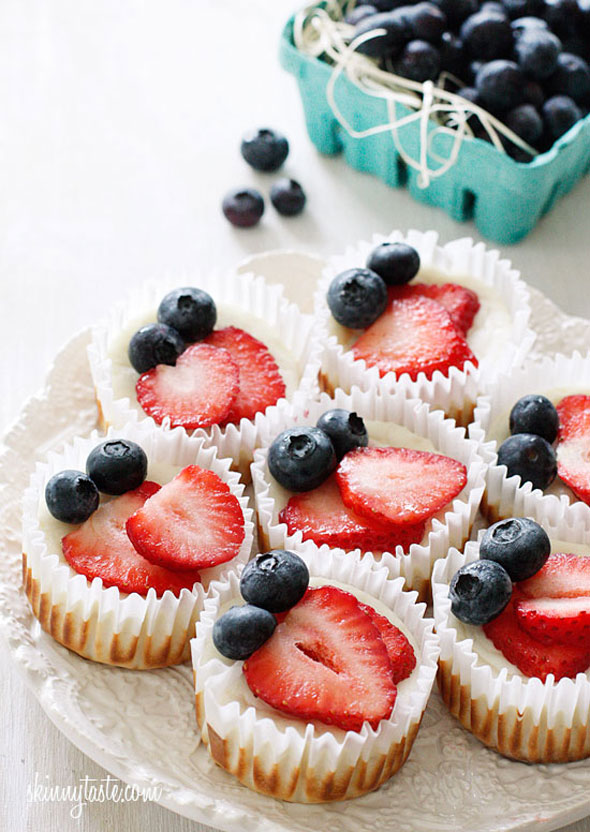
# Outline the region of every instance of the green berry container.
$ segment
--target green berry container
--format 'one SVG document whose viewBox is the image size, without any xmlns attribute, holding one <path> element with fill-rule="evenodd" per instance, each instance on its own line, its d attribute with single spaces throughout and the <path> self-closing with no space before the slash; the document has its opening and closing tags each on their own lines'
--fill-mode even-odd
<svg viewBox="0 0 590 832">
<path fill-rule="evenodd" d="M 298 80 L 309 137 L 320 152 L 329 155 L 343 154 L 348 164 L 358 170 L 374 174 L 392 187 L 407 187 L 416 200 L 442 208 L 456 221 L 473 220 L 483 236 L 501 244 L 514 244 L 530 233 L 537 223 L 590 169 L 590 115 L 579 121 L 547 151 L 527 164 L 518 163 L 486 141 L 469 137 L 463 142 L 457 161 L 444 175 L 431 181 L 428 187 L 421 187 L 418 172 L 406 164 L 397 151 L 390 133 L 384 132 L 361 139 L 351 136 L 339 123 L 327 100 L 326 89 L 334 68 L 320 59 L 306 55 L 296 47 L 293 36 L 295 15 L 283 29 L 280 50 L 281 65 Z M 389 121 L 386 101 L 366 94 L 342 74 L 335 88 L 336 101 L 346 120 L 358 132 Z M 420 155 L 420 125 L 416 122 L 398 128 L 398 135 L 404 149 L 415 159 Z M 453 137 L 439 132 L 432 139 L 429 167 L 436 168 L 435 156 L 446 158 L 450 156 Z M 410 114 L 410 110 L 398 104 L 399 117 Z M 433 121 L 431 131 L 437 126 Z"/>
</svg>

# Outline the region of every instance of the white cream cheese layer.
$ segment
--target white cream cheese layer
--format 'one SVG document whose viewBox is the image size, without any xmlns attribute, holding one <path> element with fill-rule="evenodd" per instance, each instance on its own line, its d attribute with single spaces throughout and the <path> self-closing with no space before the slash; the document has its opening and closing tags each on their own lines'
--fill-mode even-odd
<svg viewBox="0 0 590 832">
<path fill-rule="evenodd" d="M 473 291 L 478 295 L 480 306 L 467 336 L 467 341 L 474 354 L 480 361 L 489 354 L 494 354 L 495 346 L 502 337 L 502 332 L 511 333 L 512 322 L 509 310 L 498 291 L 494 288 L 468 275 L 446 273 L 436 269 L 426 267 L 421 269 L 410 285 L 417 283 L 436 284 L 455 283 Z M 360 335 L 359 331 L 341 327 L 330 315 L 329 322 L 329 334 L 334 335 L 344 347 L 351 348 Z"/>
<path fill-rule="evenodd" d="M 450 613 L 449 618 L 449 626 L 455 628 L 457 632 L 457 640 L 469 639 L 473 640 L 473 649 L 478 658 L 477 665 L 490 665 L 496 672 L 500 672 L 503 668 L 507 669 L 509 677 L 513 675 L 523 678 L 529 678 L 514 665 L 507 660 L 501 651 L 496 648 L 492 642 L 486 635 L 482 627 L 468 624 L 462 622 Z M 584 557 L 590 557 L 590 544 L 576 544 L 558 540 L 551 540 L 551 553 L 569 553 Z M 590 680 L 590 667 L 586 672 L 586 677 Z"/>
<path fill-rule="evenodd" d="M 241 712 L 252 706 L 255 710 L 258 718 L 270 717 L 281 731 L 289 727 L 295 728 L 302 737 L 305 733 L 307 722 L 285 714 L 275 709 L 253 694 L 242 673 L 231 675 L 232 683 L 227 685 L 220 693 L 224 699 L 218 703 L 222 705 L 233 701 L 238 702 Z M 310 586 L 314 587 L 332 585 L 353 594 L 360 602 L 372 606 L 377 613 L 385 617 L 407 637 L 414 651 L 416 658 L 416 666 L 410 676 L 397 685 L 396 705 L 409 698 L 419 676 L 418 669 L 420 662 L 420 649 L 412 635 L 400 619 L 379 600 L 356 588 L 331 579 L 311 577 Z M 235 662 L 220 655 L 209 636 L 204 647 L 201 662 L 202 666 L 212 659 L 221 660 L 228 668 L 238 664 L 242 666 L 244 662 Z M 317 735 L 328 732 L 333 734 L 339 742 L 346 734 L 343 730 L 314 720 L 314 725 Z M 232 606 L 244 604 L 243 598 L 239 596 L 220 607 L 220 615 Z"/>
<path fill-rule="evenodd" d="M 286 387 L 286 398 L 290 397 L 298 387 L 302 370 L 293 356 L 286 348 L 276 331 L 271 328 L 262 320 L 252 316 L 237 307 L 232 307 L 222 304 L 217 304 L 217 316 L 216 331 L 231 325 L 242 329 L 265 344 L 277 364 Z M 128 398 L 132 407 L 145 416 L 143 410 L 137 401 L 135 388 L 139 375 L 131 365 L 128 358 L 128 346 L 132 337 L 138 329 L 145 325 L 156 321 L 157 309 L 146 310 L 129 321 L 126 326 L 110 339 L 108 346 L 108 357 L 111 361 L 113 394 L 115 399 Z"/>
<path fill-rule="evenodd" d="M 364 420 L 369 436 L 369 446 L 406 448 L 438 454 L 440 453 L 429 439 L 413 432 L 401 425 L 387 422 Z M 266 478 L 270 484 L 269 495 L 273 500 L 273 515 L 272 520 L 273 524 L 279 523 L 279 513 L 287 504 L 293 493 L 282 487 L 272 476 L 266 467 Z M 432 524 L 434 519 L 444 522 L 444 515 L 448 507 L 444 507 L 427 521 L 421 544 L 425 545 L 428 541 L 428 536 L 432 528 Z M 457 497 L 461 499 L 461 493 Z"/>
</svg>

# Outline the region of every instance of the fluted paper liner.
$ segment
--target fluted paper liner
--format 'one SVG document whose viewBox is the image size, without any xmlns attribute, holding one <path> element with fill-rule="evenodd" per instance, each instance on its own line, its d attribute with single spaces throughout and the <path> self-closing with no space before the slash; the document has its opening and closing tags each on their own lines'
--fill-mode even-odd
<svg viewBox="0 0 590 832">
<path fill-rule="evenodd" d="M 551 674 L 544 683 L 538 678 L 527 678 L 505 659 L 499 668 L 491 665 L 477 652 L 495 648 L 485 635 L 482 628 L 457 622 L 452 613 L 448 591 L 451 578 L 461 566 L 479 558 L 479 543 L 472 541 L 466 545 L 464 554 L 451 548 L 447 559 L 435 563 L 432 580 L 435 627 L 440 640 L 438 683 L 442 697 L 452 714 L 483 743 L 508 757 L 533 763 L 560 763 L 578 760 L 590 756 L 590 670 L 578 674 L 575 679 L 564 678 L 556 682 Z M 563 512 L 555 524 L 548 522 L 546 514 L 543 524 L 551 539 L 565 543 L 559 551 L 567 551 L 567 543 L 587 544 L 590 557 L 590 533 L 571 528 Z M 543 511 L 539 511 L 537 519 L 542 520 Z"/>
<path fill-rule="evenodd" d="M 335 581 L 349 592 L 366 592 L 369 603 L 379 600 L 394 613 L 411 635 L 418 648 L 416 668 L 411 677 L 400 684 L 392 715 L 373 729 L 366 722 L 360 732 L 344 731 L 318 722 L 308 723 L 263 705 L 264 714 L 254 705 L 232 698 L 231 689 L 242 674 L 243 662 L 232 662 L 222 657 L 211 645 L 212 628 L 222 606 L 232 600 L 240 604 L 239 571 L 233 570 L 226 581 L 212 584 L 191 646 L 195 680 L 196 712 L 203 739 L 215 761 L 251 789 L 284 800 L 307 803 L 325 802 L 356 797 L 380 786 L 402 766 L 410 752 L 435 678 L 438 647 L 431 620 L 424 618 L 425 605 L 416 603 L 416 594 L 402 591 L 403 580 L 390 578 L 387 570 L 361 560 L 314 547 L 305 553 L 311 576 Z"/>
<path fill-rule="evenodd" d="M 314 425 L 324 412 L 335 407 L 354 411 L 365 420 L 401 425 L 416 435 L 429 439 L 437 452 L 462 462 L 467 467 L 467 483 L 459 495 L 427 522 L 425 537 L 419 544 L 412 544 L 406 554 L 400 545 L 394 553 L 366 553 L 367 557 L 375 557 L 395 575 L 400 574 L 406 579 L 408 587 L 417 591 L 421 600 L 428 600 L 430 595 L 430 578 L 433 564 L 438 558 L 445 557 L 450 546 L 461 548 L 470 535 L 484 489 L 485 466 L 478 452 L 478 444 L 465 438 L 465 428 L 459 428 L 439 410 L 431 411 L 427 404 L 414 399 L 409 399 L 401 392 L 383 396 L 377 390 L 362 391 L 355 387 L 349 395 L 339 388 L 332 399 L 323 393 L 319 401 L 295 405 L 288 411 L 276 411 L 268 416 L 261 428 L 261 442 L 264 447 L 256 451 L 252 471 L 260 545 L 265 549 L 286 548 L 304 552 L 311 541 L 302 541 L 302 531 L 289 535 L 286 524 L 278 522 L 278 514 L 290 495 L 271 476 L 266 462 L 267 448 L 281 431 L 295 424 Z M 366 554 L 357 549 L 356 554 Z"/>
<path fill-rule="evenodd" d="M 142 315 L 155 322 L 160 301 L 168 291 L 179 286 L 194 285 L 209 293 L 227 320 L 224 325 L 232 324 L 232 309 L 239 313 L 242 327 L 248 331 L 248 321 L 258 321 L 257 337 L 264 342 L 283 372 L 280 357 L 258 329 L 263 326 L 264 332 L 293 360 L 295 377 L 287 386 L 286 399 L 301 395 L 311 398 L 317 397 L 319 391 L 318 380 L 322 348 L 315 331 L 313 318 L 300 312 L 299 308 L 284 297 L 281 285 L 268 285 L 260 275 L 228 273 L 211 273 L 190 276 L 170 277 L 161 282 L 148 282 L 115 307 L 107 321 L 93 328 L 88 354 L 102 427 L 117 426 L 136 420 L 146 420 L 156 424 L 144 411 L 134 397 L 115 398 L 112 380 L 112 361 L 109 357 L 109 343 Z M 206 437 L 208 445 L 212 439 L 222 457 L 231 457 L 227 451 L 238 431 L 244 431 L 254 439 L 256 435 L 256 425 L 264 414 L 259 412 L 253 420 L 242 419 L 239 425 L 216 426 L 198 431 Z M 249 458 L 234 458 L 234 468 L 247 473 L 251 461 L 251 454 Z M 277 402 L 278 407 L 287 402 L 284 397 Z M 164 420 L 163 426 L 167 427 L 168 421 Z"/>
<path fill-rule="evenodd" d="M 542 511 L 553 523 L 560 517 L 563 509 L 572 516 L 570 523 L 590 528 L 590 506 L 579 500 L 569 488 L 558 477 L 547 490 L 534 489 L 531 482 L 522 482 L 519 475 L 508 476 L 507 467 L 498 463 L 499 442 L 490 435 L 491 431 L 505 415 L 506 439 L 510 435 L 508 424 L 511 409 L 521 396 L 536 393 L 559 399 L 572 394 L 590 394 L 590 353 L 583 355 L 575 351 L 571 356 L 558 355 L 537 361 L 527 361 L 524 366 L 499 375 L 496 379 L 485 385 L 484 392 L 478 399 L 474 413 L 474 421 L 469 427 L 469 436 L 480 443 L 482 456 L 489 467 L 486 476 L 486 489 L 482 503 L 482 510 L 491 523 L 508 516 L 526 516 L 537 517 L 537 512 Z"/>
<path fill-rule="evenodd" d="M 438 246 L 438 235 L 435 231 L 422 232 L 411 230 L 405 236 L 397 230 L 388 236 L 374 235 L 372 240 L 349 247 L 342 256 L 331 258 L 319 283 L 315 298 L 315 310 L 318 334 L 325 346 L 322 359 L 321 382 L 324 390 L 331 393 L 339 386 L 348 391 L 355 385 L 363 389 L 378 388 L 384 391 L 403 390 L 410 397 L 419 398 L 442 410 L 459 424 L 466 425 L 471 421 L 473 410 L 483 379 L 493 377 L 504 369 L 521 364 L 536 338 L 529 326 L 530 306 L 528 289 L 508 260 L 501 259 L 498 251 L 490 250 L 468 238 L 459 239 L 442 246 Z M 352 351 L 344 346 L 336 333 L 346 334 L 353 331 L 337 326 L 325 301 L 329 285 L 336 275 L 350 268 L 364 267 L 371 250 L 385 241 L 405 241 L 419 252 L 422 270 L 414 280 L 420 282 L 428 277 L 428 272 L 443 272 L 450 282 L 461 283 L 464 277 L 472 278 L 482 286 L 480 292 L 493 290 L 508 311 L 509 321 L 506 331 L 489 332 L 485 354 L 476 354 L 479 362 L 477 370 L 470 361 L 461 369 L 451 366 L 448 375 L 436 370 L 429 381 L 422 372 L 414 382 L 406 372 L 398 377 L 392 372 L 381 378 L 377 367 L 367 367 L 365 360 L 355 360 Z M 467 337 L 468 342 L 472 343 L 477 318 Z M 489 314 L 484 301 L 478 317 Z"/>
<path fill-rule="evenodd" d="M 44 503 L 45 486 L 50 477 L 64 469 L 84 470 L 89 452 L 106 437 L 94 433 L 88 438 L 77 438 L 60 453 L 49 452 L 47 463 L 38 464 L 24 497 L 23 520 L 23 583 L 34 613 L 43 628 L 59 642 L 79 654 L 95 661 L 137 669 L 157 667 L 183 662 L 189 658 L 189 643 L 209 582 L 226 574 L 235 562 L 246 562 L 250 555 L 253 538 L 252 512 L 238 474 L 229 470 L 229 460 L 218 459 L 215 448 L 205 448 L 203 437 L 188 437 L 183 430 L 156 431 L 147 423 L 127 425 L 119 430 L 110 429 L 106 438 L 125 438 L 137 442 L 147 454 L 148 464 L 172 465 L 177 473 L 189 464 L 197 464 L 218 474 L 238 500 L 244 516 L 245 536 L 237 557 L 227 563 L 200 571 L 203 584 L 195 584 L 192 590 L 182 589 L 178 597 L 168 590 L 159 598 L 154 589 L 149 589 L 145 597 L 136 593 L 124 593 L 116 587 L 105 588 L 100 577 L 90 581 L 67 563 L 61 551 L 51 551 L 39 520 L 39 506 Z M 62 524 L 64 534 L 78 527 Z"/>
</svg>

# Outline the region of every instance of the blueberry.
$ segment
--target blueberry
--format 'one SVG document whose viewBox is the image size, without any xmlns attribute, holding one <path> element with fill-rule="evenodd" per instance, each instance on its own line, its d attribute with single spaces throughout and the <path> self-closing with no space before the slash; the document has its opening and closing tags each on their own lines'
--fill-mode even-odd
<svg viewBox="0 0 590 832">
<path fill-rule="evenodd" d="M 524 91 L 525 99 L 525 103 L 531 104 L 537 111 L 541 110 L 546 98 L 543 88 L 538 82 L 530 80 L 526 80 Z"/>
<path fill-rule="evenodd" d="M 447 18 L 440 8 L 430 2 L 420 2 L 408 9 L 408 22 L 413 38 L 430 42 L 435 44 L 439 43 L 447 27 Z"/>
<path fill-rule="evenodd" d="M 515 37 L 518 38 L 526 34 L 539 31 L 550 31 L 547 22 L 542 18 L 534 16 L 526 16 L 514 19 L 511 25 Z"/>
<path fill-rule="evenodd" d="M 534 146 L 542 136 L 543 130 L 543 121 L 537 110 L 530 104 L 523 104 L 508 112 L 504 120 L 506 126 L 527 143 Z"/>
<path fill-rule="evenodd" d="M 346 453 L 358 447 L 366 447 L 368 443 L 368 433 L 363 420 L 356 413 L 341 408 L 337 408 L 325 412 L 318 420 L 317 427 L 324 431 L 329 436 L 339 461 Z"/>
<path fill-rule="evenodd" d="M 543 106 L 543 116 L 545 124 L 549 134 L 553 140 L 556 140 L 564 134 L 583 117 L 582 112 L 573 99 L 567 96 L 559 95 L 548 99 Z"/>
<path fill-rule="evenodd" d="M 48 482 L 45 489 L 45 498 L 48 510 L 53 517 L 65 523 L 75 524 L 84 523 L 99 506 L 99 493 L 96 485 L 91 478 L 79 471 L 68 469 L 55 474 Z"/>
<path fill-rule="evenodd" d="M 578 103 L 590 102 L 590 68 L 587 62 L 577 55 L 564 52 L 558 58 L 556 68 L 547 85 L 550 93 L 568 96 Z"/>
<path fill-rule="evenodd" d="M 549 77 L 555 70 L 562 47 L 561 42 L 552 32 L 541 30 L 527 32 L 517 39 L 515 46 L 515 52 L 519 66 L 530 77 L 537 80 L 542 80 Z"/>
<path fill-rule="evenodd" d="M 345 15 L 345 22 L 354 26 L 365 18 L 378 13 L 378 10 L 375 6 L 367 4 L 363 4 L 356 7 Z"/>
<path fill-rule="evenodd" d="M 275 480 L 286 489 L 296 492 L 302 492 L 314 489 L 323 483 L 337 467 L 337 457 L 328 435 L 322 430 L 316 427 L 294 427 L 285 430 L 277 436 L 269 448 L 268 457 L 268 467 Z"/>
<path fill-rule="evenodd" d="M 230 191 L 224 198 L 222 204 L 222 211 L 229 222 L 235 226 L 244 228 L 253 226 L 258 223 L 264 212 L 264 201 L 260 193 L 256 190 L 252 188 L 241 188 Z"/>
<path fill-rule="evenodd" d="M 484 625 L 498 616 L 507 605 L 511 598 L 512 592 L 512 583 L 506 570 L 499 564 L 491 560 L 478 560 L 462 566 L 455 574 L 451 580 L 449 588 L 449 596 L 451 600 L 451 609 L 456 618 L 466 623 L 476 625 Z"/>
<path fill-rule="evenodd" d="M 534 488 L 544 489 L 550 485 L 556 477 L 557 471 L 556 455 L 551 445 L 542 437 L 532 434 L 517 433 L 510 437 L 503 442 L 498 451 L 498 464 L 507 466 L 508 476 L 519 475 L 523 483 L 531 481 Z"/>
<path fill-rule="evenodd" d="M 407 38 L 407 31 L 404 17 L 395 10 L 380 13 L 364 19 L 356 26 L 353 37 L 355 38 L 378 29 L 384 30 L 384 32 L 360 44 L 357 48 L 358 52 L 370 57 L 381 58 L 397 54 L 403 46 Z"/>
<path fill-rule="evenodd" d="M 158 308 L 157 317 L 159 322 L 167 325 L 177 330 L 185 341 L 191 342 L 206 338 L 214 329 L 217 318 L 216 307 L 212 297 L 206 292 L 194 287 L 186 287 L 172 290 L 163 298 Z"/>
<path fill-rule="evenodd" d="M 524 102 L 525 77 L 522 71 L 516 63 L 506 60 L 494 60 L 482 66 L 476 76 L 475 85 L 485 106 L 499 112 L 510 110 Z"/>
<path fill-rule="evenodd" d="M 478 0 L 432 0 L 441 10 L 446 16 L 449 22 L 454 26 L 460 24 L 468 17 L 478 11 Z"/>
<path fill-rule="evenodd" d="M 250 604 L 240 606 L 233 606 L 214 622 L 212 637 L 214 645 L 221 654 L 227 658 L 234 660 L 245 660 L 263 645 L 272 635 L 276 626 L 276 619 L 269 611 Z"/>
<path fill-rule="evenodd" d="M 246 162 L 257 171 L 268 172 L 276 171 L 285 161 L 289 152 L 289 145 L 286 137 L 278 132 L 268 128 L 263 128 L 247 134 L 242 139 L 240 148 L 241 154 Z"/>
<path fill-rule="evenodd" d="M 272 187 L 270 193 L 270 198 L 271 202 L 280 215 L 291 217 L 297 215 L 302 212 L 306 202 L 306 196 L 301 186 L 296 180 L 285 178 L 277 181 Z"/>
<path fill-rule="evenodd" d="M 557 437 L 559 426 L 559 417 L 556 409 L 552 402 L 543 395 L 535 394 L 529 394 L 519 399 L 512 408 L 509 419 L 510 434 L 526 433 L 534 434 L 542 437 L 551 444 Z"/>
<path fill-rule="evenodd" d="M 119 495 L 137 488 L 144 482 L 147 474 L 147 456 L 141 447 L 134 442 L 123 439 L 113 439 L 104 442 L 96 446 L 88 456 L 86 464 L 86 472 L 101 492 L 112 495 Z"/>
<path fill-rule="evenodd" d="M 296 605 L 304 595 L 309 584 L 310 577 L 308 568 L 302 558 L 292 552 L 283 550 L 274 550 L 267 553 L 259 554 L 245 566 L 240 579 L 240 592 L 247 602 L 274 613 L 281 613 Z"/>
<path fill-rule="evenodd" d="M 175 365 L 178 357 L 183 351 L 185 347 L 183 339 L 175 329 L 166 325 L 153 323 L 142 327 L 131 338 L 128 349 L 129 360 L 134 369 L 141 374 L 160 364 Z"/>
<path fill-rule="evenodd" d="M 480 545 L 480 558 L 490 560 L 500 564 L 506 571 L 513 582 L 525 580 L 531 577 L 542 568 L 549 556 L 551 549 L 551 545 L 549 537 L 539 524 L 528 518 L 510 518 L 499 521 L 487 529 L 482 538 Z"/>
<path fill-rule="evenodd" d="M 487 0 L 480 6 L 480 12 L 486 12 L 499 15 L 506 19 L 509 18 L 505 8 L 500 0 Z"/>
<path fill-rule="evenodd" d="M 467 18 L 461 28 L 461 37 L 467 51 L 475 60 L 490 61 L 499 58 L 507 57 L 511 53 L 513 42 L 513 35 L 511 26 L 507 17 L 497 12 L 483 10 Z"/>
<path fill-rule="evenodd" d="M 387 288 L 382 278 L 370 269 L 353 268 L 339 274 L 332 280 L 327 295 L 327 302 L 333 316 L 337 322 L 343 326 L 356 329 L 368 328 L 384 311 L 388 302 Z"/>
<path fill-rule="evenodd" d="M 416 276 L 420 268 L 420 258 L 418 252 L 411 246 L 402 242 L 383 242 L 372 251 L 367 260 L 367 268 L 379 275 L 387 285 L 400 285 L 408 283 Z"/>
<path fill-rule="evenodd" d="M 560 37 L 568 37 L 576 34 L 582 22 L 581 10 L 577 0 L 550 0 L 550 2 L 546 2 L 543 14 L 551 29 Z"/>
<path fill-rule="evenodd" d="M 459 77 L 463 74 L 465 61 L 464 56 L 463 44 L 460 38 L 451 32 L 444 32 L 439 47 L 441 65 L 441 69 Z"/>
<path fill-rule="evenodd" d="M 404 48 L 394 65 L 394 73 L 400 76 L 421 83 L 430 80 L 436 80 L 440 72 L 441 59 L 440 54 L 436 47 L 424 40 L 412 40 Z"/>
<path fill-rule="evenodd" d="M 543 13 L 544 7 L 544 0 L 502 0 L 502 4 L 506 12 L 511 19 L 518 19 L 527 16 L 537 16 Z"/>
</svg>

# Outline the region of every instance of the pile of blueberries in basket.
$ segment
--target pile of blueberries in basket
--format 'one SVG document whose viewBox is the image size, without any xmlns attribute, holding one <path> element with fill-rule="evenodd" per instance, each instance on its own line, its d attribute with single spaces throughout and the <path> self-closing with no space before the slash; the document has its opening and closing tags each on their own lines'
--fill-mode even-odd
<svg viewBox="0 0 590 832">
<path fill-rule="evenodd" d="M 383 33 L 359 43 L 358 51 L 377 60 L 382 68 L 417 82 L 436 81 L 444 73 L 445 87 L 478 105 L 498 118 L 535 150 L 543 152 L 590 111 L 590 0 L 502 0 L 496 3 L 477 0 L 436 0 L 414 3 L 409 0 L 367 0 L 350 11 L 345 18 L 352 26 L 351 39 L 378 29 Z M 505 138 L 505 150 L 519 162 L 529 162 L 532 156 Z M 476 115 L 472 115 L 468 123 L 476 137 L 489 138 Z"/>
</svg>

